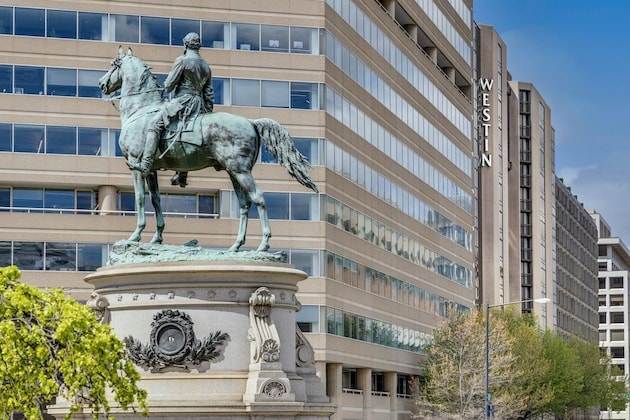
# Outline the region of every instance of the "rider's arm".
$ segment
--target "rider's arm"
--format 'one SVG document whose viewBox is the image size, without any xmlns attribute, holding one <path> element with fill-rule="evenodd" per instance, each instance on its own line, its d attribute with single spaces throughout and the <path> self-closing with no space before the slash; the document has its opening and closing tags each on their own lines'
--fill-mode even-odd
<svg viewBox="0 0 630 420">
<path fill-rule="evenodd" d="M 165 82 L 165 91 L 170 92 L 178 86 L 180 79 L 184 69 L 183 60 L 179 56 L 175 62 L 172 69 L 169 73 Z"/>
</svg>

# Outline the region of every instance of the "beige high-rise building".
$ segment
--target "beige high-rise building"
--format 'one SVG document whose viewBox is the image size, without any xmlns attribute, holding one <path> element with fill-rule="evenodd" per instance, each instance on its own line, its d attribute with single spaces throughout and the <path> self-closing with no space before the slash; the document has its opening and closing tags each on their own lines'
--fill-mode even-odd
<svg viewBox="0 0 630 420">
<path fill-rule="evenodd" d="M 298 322 L 314 347 L 318 370 L 338 408 L 335 418 L 408 418 L 413 405 L 409 380 L 419 374 L 422 347 L 449 312 L 475 306 L 473 250 L 475 169 L 473 153 L 474 109 L 471 0 L 421 0 L 415 1 L 299 0 L 288 2 L 139 0 L 135 1 L 16 0 L 0 7 L 0 236 L 0 265 L 18 264 L 26 281 L 39 286 L 59 286 L 82 301 L 92 292 L 82 278 L 106 262 L 110 245 L 132 233 L 136 223 L 131 176 L 117 146 L 120 123 L 115 100 L 104 100 L 96 84 L 121 46 L 146 61 L 161 83 L 182 50 L 182 37 L 191 30 L 201 34 L 201 53 L 212 67 L 217 109 L 253 118 L 270 117 L 285 125 L 313 166 L 311 173 L 321 192 L 315 195 L 296 182 L 263 150 L 254 174 L 265 194 L 271 219 L 273 250 L 287 250 L 290 262 L 311 276 L 300 284 Z M 180 245 L 195 238 L 203 247 L 224 248 L 232 244 L 238 227 L 238 207 L 227 175 L 210 169 L 191 173 L 186 189 L 170 185 L 171 172 L 160 173 L 160 186 L 166 218 L 165 242 Z M 260 224 L 252 220 L 246 247 L 256 247 L 260 238 Z M 531 287 L 531 297 L 551 286 L 546 276 Z M 149 217 L 143 240 L 150 240 L 155 222 Z M 552 134 L 546 119 L 547 137 Z"/>
<path fill-rule="evenodd" d="M 555 312 L 556 296 L 554 292 L 555 282 L 555 213 L 554 132 L 551 122 L 551 111 L 541 95 L 531 83 L 512 81 L 508 71 L 506 46 L 492 26 L 478 25 L 477 109 L 479 117 L 477 136 L 479 163 L 478 208 L 479 226 L 479 249 L 477 261 L 481 304 L 497 305 L 525 301 L 520 307 L 523 312 L 534 312 L 539 316 L 541 324 L 550 327 L 556 325 Z M 552 303 L 542 304 L 531 301 L 540 298 L 552 298 Z"/>
</svg>

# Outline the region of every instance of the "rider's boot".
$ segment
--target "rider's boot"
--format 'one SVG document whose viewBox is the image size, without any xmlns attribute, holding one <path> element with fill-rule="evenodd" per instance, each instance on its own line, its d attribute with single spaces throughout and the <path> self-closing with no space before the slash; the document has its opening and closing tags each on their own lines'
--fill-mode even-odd
<svg viewBox="0 0 630 420">
<path fill-rule="evenodd" d="M 171 185 L 178 185 L 183 188 L 184 188 L 188 185 L 187 182 L 187 178 L 188 172 L 176 172 L 171 179 Z"/>
</svg>

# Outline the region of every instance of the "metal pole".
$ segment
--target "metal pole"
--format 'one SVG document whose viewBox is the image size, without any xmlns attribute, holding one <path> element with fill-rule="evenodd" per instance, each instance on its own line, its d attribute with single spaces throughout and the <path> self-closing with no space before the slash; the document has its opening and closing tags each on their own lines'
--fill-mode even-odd
<svg viewBox="0 0 630 420">
<path fill-rule="evenodd" d="M 485 328 L 486 332 L 485 343 L 485 405 L 485 409 L 484 418 L 489 419 L 489 406 L 490 402 L 489 393 L 489 355 L 490 353 L 489 348 L 490 342 L 489 338 L 490 326 L 490 319 L 489 314 L 490 306 L 488 302 L 486 305 L 486 323 Z"/>
</svg>

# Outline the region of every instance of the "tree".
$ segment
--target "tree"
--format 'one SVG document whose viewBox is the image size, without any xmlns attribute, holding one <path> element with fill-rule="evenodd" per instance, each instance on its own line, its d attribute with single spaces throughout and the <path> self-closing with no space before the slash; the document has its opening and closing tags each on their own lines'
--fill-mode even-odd
<svg viewBox="0 0 630 420">
<path fill-rule="evenodd" d="M 566 338 L 549 330 L 542 330 L 534 317 L 520 314 L 507 308 L 490 313 L 490 392 L 495 418 L 533 418 L 551 413 L 562 418 L 599 407 L 618 411 L 625 408 L 627 385 L 618 368 L 610 365 L 610 359 L 601 356 L 596 343 L 589 343 L 574 337 Z M 421 418 L 456 418 L 461 419 L 484 418 L 485 392 L 485 318 L 478 310 L 462 314 L 457 314 L 443 326 L 434 331 L 432 343 L 426 347 L 427 359 L 421 366 L 423 372 L 419 386 L 420 395 L 416 403 Z"/>
<path fill-rule="evenodd" d="M 529 315 L 523 315 L 511 310 L 497 312 L 506 323 L 509 334 L 513 339 L 512 353 L 517 360 L 519 365 L 528 367 L 512 382 L 513 392 L 519 393 L 522 405 L 521 418 L 542 414 L 542 408 L 551 401 L 553 395 L 549 384 L 544 380 L 550 368 L 550 361 L 544 357 L 542 338 L 542 332 L 534 317 Z"/>
<path fill-rule="evenodd" d="M 433 342 L 426 349 L 427 359 L 423 366 L 423 376 L 420 386 L 421 396 L 417 404 L 422 418 L 433 416 L 441 418 L 474 419 L 483 417 L 485 408 L 485 318 L 481 312 L 472 311 L 467 313 L 455 315 L 446 325 L 434 331 Z M 513 341 L 508 335 L 505 322 L 499 317 L 493 316 L 489 337 L 490 381 L 490 390 L 496 418 L 508 418 L 521 410 L 522 406 L 518 395 L 510 385 L 514 379 L 522 375 L 522 365 L 516 363 L 511 351 Z"/>
<path fill-rule="evenodd" d="M 87 307 L 66 296 L 58 289 L 42 290 L 20 282 L 20 273 L 15 266 L 0 269 L 0 417 L 7 418 L 15 411 L 22 411 L 27 418 L 42 418 L 40 406 L 51 401 L 59 394 L 71 404 L 70 414 L 86 407 L 91 408 L 95 419 L 101 413 L 109 414 L 110 410 L 107 394 L 112 394 L 114 400 L 123 410 L 138 409 L 146 414 L 146 392 L 138 387 L 140 377 L 133 364 L 128 358 L 123 343 L 114 335 L 109 326 L 100 324 L 91 310 Z"/>
</svg>

